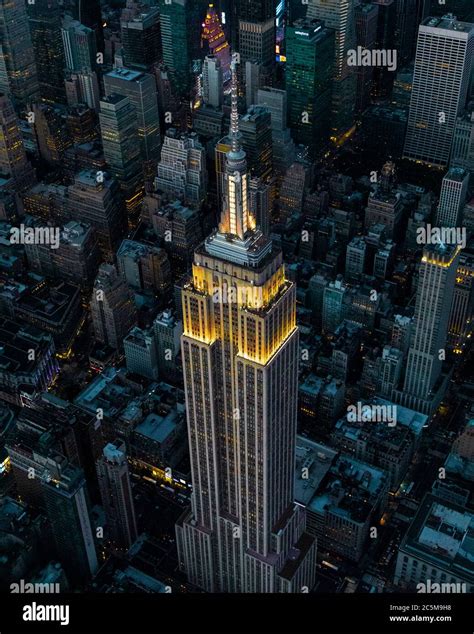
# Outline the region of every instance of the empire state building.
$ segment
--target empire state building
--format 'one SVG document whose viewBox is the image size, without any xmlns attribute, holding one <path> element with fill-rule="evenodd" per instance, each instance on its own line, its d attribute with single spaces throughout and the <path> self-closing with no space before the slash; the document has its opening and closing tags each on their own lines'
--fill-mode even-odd
<svg viewBox="0 0 474 634">
<path fill-rule="evenodd" d="M 193 492 L 191 510 L 181 517 L 176 526 L 179 561 L 190 582 L 209 592 L 307 592 L 314 584 L 316 559 L 316 541 L 305 532 L 305 511 L 294 502 L 294 479 L 297 403 L 298 349 L 295 286 L 285 278 L 281 251 L 259 230 L 248 208 L 248 180 L 246 156 L 239 142 L 236 70 L 232 67 L 231 149 L 227 155 L 223 211 L 219 227 L 195 252 L 192 274 L 182 293 L 184 327 L 182 348 Z"/>
</svg>

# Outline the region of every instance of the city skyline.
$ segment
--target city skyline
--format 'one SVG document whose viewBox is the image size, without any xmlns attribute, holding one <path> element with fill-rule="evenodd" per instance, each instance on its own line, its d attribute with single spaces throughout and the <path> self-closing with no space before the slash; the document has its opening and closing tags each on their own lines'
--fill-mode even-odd
<svg viewBox="0 0 474 634">
<path fill-rule="evenodd" d="M 469 0 L 157 0 L 0 0 L 0 590 L 13 605 L 7 616 L 22 622 L 52 620 L 76 629 L 98 594 L 102 611 L 93 626 L 122 632 L 118 614 L 144 622 L 153 600 L 162 631 L 198 631 L 220 601 L 228 613 L 222 631 L 281 631 L 291 631 L 309 630 L 321 615 L 330 631 L 414 627 L 425 617 L 461 633 L 460 617 L 474 588 L 473 327 L 474 323 L 474 10 Z M 53 596 L 49 605 L 35 596 L 42 583 Z"/>
</svg>

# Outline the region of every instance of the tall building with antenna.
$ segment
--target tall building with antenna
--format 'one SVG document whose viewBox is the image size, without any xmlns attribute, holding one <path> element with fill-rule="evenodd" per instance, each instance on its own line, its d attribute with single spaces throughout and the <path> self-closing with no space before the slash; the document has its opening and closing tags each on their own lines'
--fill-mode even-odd
<svg viewBox="0 0 474 634">
<path fill-rule="evenodd" d="M 285 278 L 281 251 L 258 229 L 248 206 L 249 184 L 246 155 L 240 144 L 236 69 L 232 66 L 231 148 L 226 159 L 224 202 L 219 227 L 195 252 L 192 276 L 182 291 L 184 331 L 181 338 L 193 490 L 191 510 L 181 517 L 176 527 L 180 565 L 191 583 L 209 592 L 306 592 L 314 585 L 316 542 L 305 530 L 305 511 L 294 503 L 294 478 L 297 404 L 298 338 L 295 285 Z"/>
</svg>

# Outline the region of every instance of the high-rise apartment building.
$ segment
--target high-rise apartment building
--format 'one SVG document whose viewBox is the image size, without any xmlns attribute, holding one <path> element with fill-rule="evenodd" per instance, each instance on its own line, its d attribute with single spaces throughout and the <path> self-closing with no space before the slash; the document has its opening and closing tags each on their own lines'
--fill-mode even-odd
<svg viewBox="0 0 474 634">
<path fill-rule="evenodd" d="M 474 25 L 457 21 L 455 17 L 449 14 L 441 18 L 427 18 L 420 26 L 419 31 L 409 115 L 404 151 L 405 157 L 429 164 L 444 166 L 448 164 L 457 117 L 465 106 L 471 70 L 474 41 Z"/>
<path fill-rule="evenodd" d="M 8 95 L 21 106 L 25 106 L 39 97 L 39 88 L 35 58 L 26 8 L 26 3 L 21 0 L 3 0 L 0 5 L 0 91 Z"/>
<path fill-rule="evenodd" d="M 314 585 L 315 540 L 305 532 L 305 513 L 294 502 L 294 474 L 297 402 L 298 340 L 295 287 L 285 277 L 281 252 L 257 229 L 248 209 L 248 177 L 245 152 L 241 148 L 238 135 L 237 82 L 234 68 L 232 81 L 231 150 L 227 156 L 225 203 L 219 227 L 195 253 L 192 278 L 182 291 L 184 327 L 182 347 L 193 491 L 191 511 L 178 522 L 176 529 L 180 563 L 190 582 L 210 592 L 300 592 Z"/>
<path fill-rule="evenodd" d="M 460 168 L 451 168 L 443 178 L 439 204 L 436 217 L 436 223 L 438 227 L 458 227 L 461 223 L 462 211 L 465 203 L 469 184 L 469 173 Z"/>
<path fill-rule="evenodd" d="M 108 535 L 118 547 L 127 549 L 136 541 L 137 531 L 133 499 L 126 453 L 125 443 L 121 440 L 116 440 L 112 443 L 108 443 L 103 450 L 103 454 L 98 460 L 96 465 L 99 487 L 106 520 Z"/>
<path fill-rule="evenodd" d="M 334 30 L 335 38 L 335 47 L 333 73 L 331 125 L 333 137 L 338 138 L 352 128 L 354 121 L 354 113 L 356 94 L 356 81 L 355 68 L 348 65 L 348 59 L 347 52 L 356 47 L 356 34 L 354 10 L 355 0 L 309 0 L 307 18 L 321 20 L 326 28 Z"/>
</svg>

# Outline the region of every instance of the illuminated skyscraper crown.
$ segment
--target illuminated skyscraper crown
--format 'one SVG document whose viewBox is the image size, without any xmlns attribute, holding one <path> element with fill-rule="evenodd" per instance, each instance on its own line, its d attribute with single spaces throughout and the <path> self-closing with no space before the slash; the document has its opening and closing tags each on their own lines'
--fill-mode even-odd
<svg viewBox="0 0 474 634">
<path fill-rule="evenodd" d="M 225 189 L 222 213 L 218 231 L 210 236 L 206 242 L 206 250 L 211 254 L 235 262 L 256 267 L 271 250 L 271 242 L 256 227 L 256 221 L 248 209 L 249 185 L 249 179 L 247 168 L 246 154 L 241 144 L 239 128 L 238 99 L 238 87 L 236 65 L 234 59 L 231 66 L 232 75 L 231 92 L 231 109 L 230 130 L 231 150 L 226 154 Z"/>
<path fill-rule="evenodd" d="M 255 224 L 248 211 L 248 180 L 246 154 L 241 145 L 239 129 L 238 98 L 238 87 L 236 65 L 233 60 L 231 67 L 232 75 L 230 133 L 231 149 L 226 156 L 226 169 L 225 178 L 226 184 L 223 209 L 219 229 L 220 233 L 230 234 L 244 240 L 247 231 L 254 228 Z"/>
</svg>

